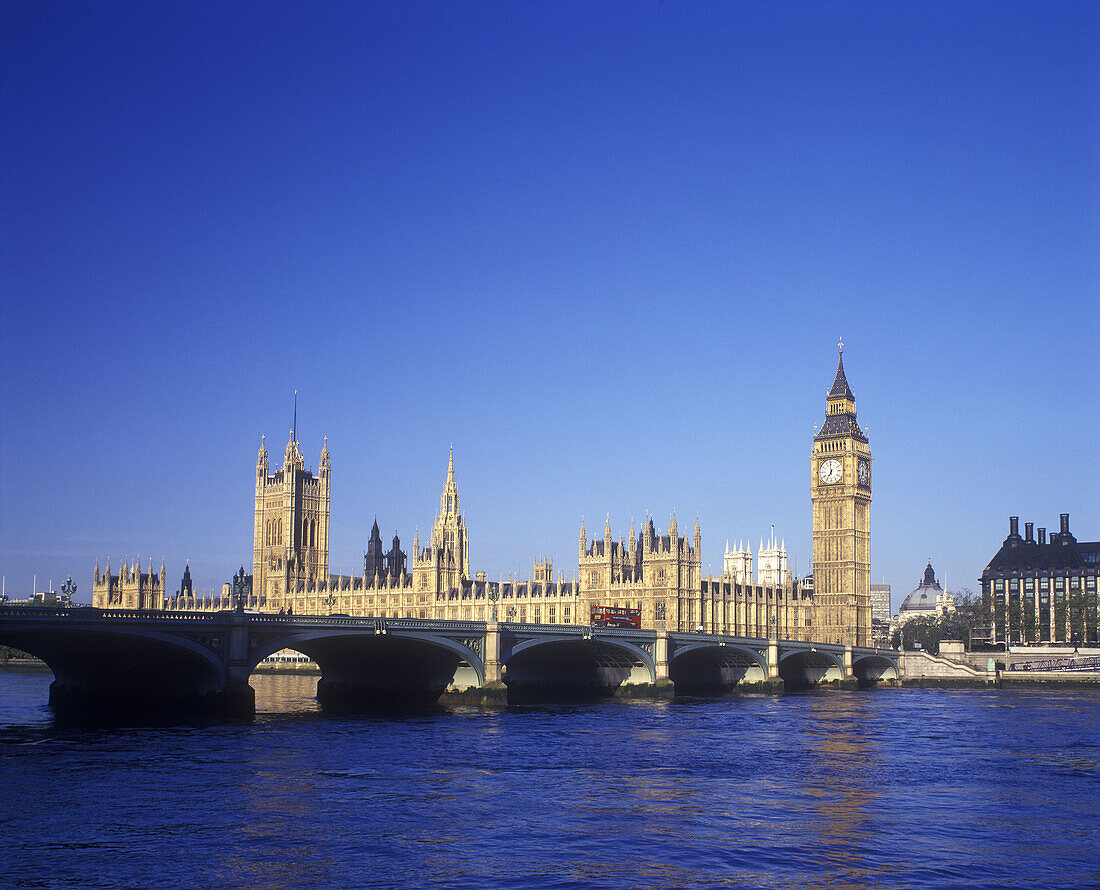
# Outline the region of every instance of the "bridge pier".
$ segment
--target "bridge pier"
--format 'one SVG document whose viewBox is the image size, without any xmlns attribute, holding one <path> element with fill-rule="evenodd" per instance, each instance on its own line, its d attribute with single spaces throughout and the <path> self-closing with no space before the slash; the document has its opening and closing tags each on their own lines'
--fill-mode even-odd
<svg viewBox="0 0 1100 890">
<path fill-rule="evenodd" d="M 845 647 L 843 660 L 844 666 L 844 679 L 850 679 L 854 677 L 853 664 L 853 649 L 851 644 L 849 641 Z"/>
<path fill-rule="evenodd" d="M 668 651 L 669 647 L 668 635 L 666 631 L 662 630 L 657 635 L 654 645 L 653 653 L 655 670 L 655 683 L 665 683 L 670 682 Z"/>
<path fill-rule="evenodd" d="M 502 675 L 500 657 L 501 639 L 499 622 L 494 620 L 486 624 L 485 640 L 484 685 L 489 686 L 502 683 Z"/>
<path fill-rule="evenodd" d="M 768 673 L 767 680 L 771 681 L 780 679 L 778 639 L 774 638 L 770 638 L 768 644 L 767 657 Z"/>
</svg>

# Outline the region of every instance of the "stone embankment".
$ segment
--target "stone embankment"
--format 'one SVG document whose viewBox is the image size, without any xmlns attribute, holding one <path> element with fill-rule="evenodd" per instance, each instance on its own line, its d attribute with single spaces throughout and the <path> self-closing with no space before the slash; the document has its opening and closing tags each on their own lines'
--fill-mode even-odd
<svg viewBox="0 0 1100 890">
<path fill-rule="evenodd" d="M 1060 685 L 1100 688 L 1100 670 L 1034 670 L 1029 668 L 1042 666 L 1043 662 L 1055 663 L 1083 659 L 1089 665 L 1100 654 L 1100 650 L 1059 647 L 1019 647 L 1002 653 L 965 652 L 963 643 L 943 641 L 938 656 L 924 651 L 904 652 L 901 658 L 902 686 L 971 686 L 993 684 L 1000 686 Z"/>
<path fill-rule="evenodd" d="M 925 651 L 903 652 L 901 658 L 901 681 L 903 686 L 983 686 L 996 681 L 996 670 L 980 670 L 966 662 L 961 644 L 942 643 L 940 655 L 934 655 Z"/>
</svg>

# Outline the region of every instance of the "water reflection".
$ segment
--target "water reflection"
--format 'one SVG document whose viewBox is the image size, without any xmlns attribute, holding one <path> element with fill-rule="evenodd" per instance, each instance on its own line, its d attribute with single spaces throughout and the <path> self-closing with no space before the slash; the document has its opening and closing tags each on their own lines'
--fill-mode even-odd
<svg viewBox="0 0 1100 890">
<path fill-rule="evenodd" d="M 886 863 L 869 862 L 866 854 L 868 834 L 881 829 L 870 811 L 877 796 L 871 777 L 879 774 L 870 695 L 850 694 L 806 695 L 811 726 L 808 740 L 813 764 L 803 775 L 805 793 L 811 801 L 807 829 L 824 867 L 823 880 L 828 887 L 859 888 L 882 885 L 888 875 Z"/>
<path fill-rule="evenodd" d="M 255 693 L 255 708 L 257 714 L 276 713 L 295 713 L 318 712 L 320 708 L 316 698 L 319 675 L 308 673 L 291 673 L 254 673 L 249 681 Z"/>
</svg>

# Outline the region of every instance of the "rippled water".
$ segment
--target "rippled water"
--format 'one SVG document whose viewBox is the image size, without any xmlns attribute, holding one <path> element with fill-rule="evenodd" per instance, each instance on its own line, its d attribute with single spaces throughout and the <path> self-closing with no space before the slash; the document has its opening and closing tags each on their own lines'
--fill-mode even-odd
<svg viewBox="0 0 1100 890">
<path fill-rule="evenodd" d="M 258 716 L 250 725 L 100 730 L 56 728 L 46 706 L 49 675 L 0 672 L 0 777 L 3 886 L 199 886 L 289 888 L 322 886 L 579 887 L 791 886 L 796 887 L 1079 887 L 1100 885 L 1100 692 L 894 690 L 659 702 L 615 702 L 533 707 L 496 712 L 441 710 L 401 716 L 337 717 L 319 713 L 312 698 L 315 679 L 289 676 L 256 677 Z"/>
</svg>

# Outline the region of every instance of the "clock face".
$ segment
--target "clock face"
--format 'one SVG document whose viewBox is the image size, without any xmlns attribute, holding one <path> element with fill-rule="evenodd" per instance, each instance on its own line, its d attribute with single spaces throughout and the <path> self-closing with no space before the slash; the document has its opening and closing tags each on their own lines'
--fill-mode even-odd
<svg viewBox="0 0 1100 890">
<path fill-rule="evenodd" d="M 841 481 L 843 469 L 841 462 L 836 459 L 828 459 L 821 464 L 819 470 L 819 477 L 824 484 L 833 484 Z"/>
<path fill-rule="evenodd" d="M 860 483 L 866 487 L 869 483 L 869 463 L 865 460 L 861 459 L 858 463 L 857 472 Z"/>
</svg>

